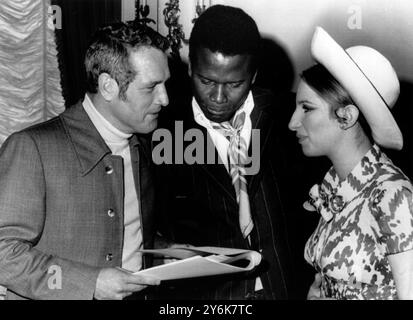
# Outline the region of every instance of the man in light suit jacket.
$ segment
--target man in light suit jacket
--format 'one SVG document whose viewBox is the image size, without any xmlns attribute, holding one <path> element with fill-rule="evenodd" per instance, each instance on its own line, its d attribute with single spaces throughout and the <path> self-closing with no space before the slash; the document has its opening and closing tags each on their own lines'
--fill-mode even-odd
<svg viewBox="0 0 413 320">
<path fill-rule="evenodd" d="M 170 129 L 175 139 L 173 146 L 184 145 L 175 149 L 173 161 L 162 161 L 162 153 L 158 157 L 159 144 L 154 149 L 154 160 L 159 163 L 158 169 L 160 184 L 164 189 L 165 232 L 177 242 L 203 246 L 221 246 L 256 250 L 262 254 L 262 263 L 253 273 L 234 276 L 226 276 L 171 283 L 162 293 L 169 298 L 204 299 L 288 299 L 294 296 L 292 276 L 293 264 L 291 260 L 286 213 L 281 201 L 282 195 L 280 172 L 284 171 L 282 151 L 279 146 L 278 136 L 277 111 L 293 101 L 287 98 L 275 97 L 268 92 L 257 88 L 252 89 L 256 74 L 260 37 L 255 21 L 241 9 L 218 5 L 208 8 L 196 21 L 189 40 L 189 72 L 192 88 L 193 98 L 176 103 L 175 115 L 165 115 L 165 127 Z M 230 131 L 238 133 L 238 139 L 244 141 L 252 158 L 249 168 L 239 169 L 233 155 L 233 137 Z M 194 161 L 188 157 L 194 149 L 194 138 L 179 138 L 195 130 L 202 133 L 204 154 Z M 175 118 L 184 121 L 168 123 L 169 118 Z M 241 117 L 241 127 L 237 124 Z M 244 181 L 239 182 L 241 174 Z"/>
<path fill-rule="evenodd" d="M 170 77 L 165 52 L 167 41 L 151 29 L 137 23 L 117 23 L 98 30 L 86 53 L 85 61 L 88 89 L 83 101 L 69 108 L 57 117 L 9 136 L 0 151 L 0 285 L 7 289 L 6 299 L 121 299 L 160 282 L 155 279 L 132 274 L 151 265 L 137 250 L 153 247 L 154 227 L 153 221 L 154 199 L 150 145 L 146 135 L 156 128 L 158 112 L 169 102 L 164 83 Z"/>
</svg>

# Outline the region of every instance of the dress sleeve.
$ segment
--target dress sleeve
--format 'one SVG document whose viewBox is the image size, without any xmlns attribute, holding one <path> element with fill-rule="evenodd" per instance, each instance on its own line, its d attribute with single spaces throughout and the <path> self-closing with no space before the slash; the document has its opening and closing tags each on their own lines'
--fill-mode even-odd
<svg viewBox="0 0 413 320">
<path fill-rule="evenodd" d="M 377 203 L 376 211 L 381 235 L 381 240 L 386 244 L 386 254 L 395 254 L 413 249 L 413 208 L 412 185 L 408 182 L 404 182 L 396 187 L 393 183 L 382 190 L 379 197 L 375 197 L 373 202 Z"/>
</svg>

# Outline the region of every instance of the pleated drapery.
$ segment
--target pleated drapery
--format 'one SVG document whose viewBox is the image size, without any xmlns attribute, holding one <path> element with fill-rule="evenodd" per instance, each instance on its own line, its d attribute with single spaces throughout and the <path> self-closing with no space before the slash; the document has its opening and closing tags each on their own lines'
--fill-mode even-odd
<svg viewBox="0 0 413 320">
<path fill-rule="evenodd" d="M 64 111 L 64 100 L 62 96 L 57 56 L 53 23 L 49 20 L 48 11 L 50 4 L 50 0 L 1 0 L 0 5 L 0 146 L 11 133 L 33 124 L 44 121 Z"/>
</svg>

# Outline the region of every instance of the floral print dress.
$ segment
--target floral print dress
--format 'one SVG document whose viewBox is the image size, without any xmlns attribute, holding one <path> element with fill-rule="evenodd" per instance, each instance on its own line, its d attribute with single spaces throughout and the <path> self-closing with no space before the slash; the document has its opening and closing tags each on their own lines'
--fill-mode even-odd
<svg viewBox="0 0 413 320">
<path fill-rule="evenodd" d="M 333 167 L 328 171 L 321 185 L 314 185 L 310 191 L 310 200 L 303 205 L 307 210 L 320 212 L 321 216 L 318 226 L 307 242 L 305 249 L 305 258 L 322 276 L 322 283 L 321 288 L 323 296 L 339 299 L 397 299 L 397 295 L 395 283 L 387 256 L 413 249 L 413 202 L 412 198 L 413 188 L 407 177 L 381 151 L 378 146 L 374 145 L 345 179 L 340 181 Z"/>
</svg>

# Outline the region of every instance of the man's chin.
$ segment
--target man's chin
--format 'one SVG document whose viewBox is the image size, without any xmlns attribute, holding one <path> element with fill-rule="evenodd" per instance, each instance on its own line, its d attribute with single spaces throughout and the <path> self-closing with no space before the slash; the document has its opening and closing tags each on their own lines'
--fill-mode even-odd
<svg viewBox="0 0 413 320">
<path fill-rule="evenodd" d="M 136 133 L 145 134 L 149 134 L 155 130 L 158 126 L 158 121 L 157 119 L 153 119 L 152 121 L 143 127 L 140 127 L 136 129 Z"/>
<path fill-rule="evenodd" d="M 221 113 L 209 112 L 209 111 L 204 113 L 205 115 L 210 121 L 218 123 L 224 122 L 229 120 L 229 115 L 225 113 Z"/>
</svg>

